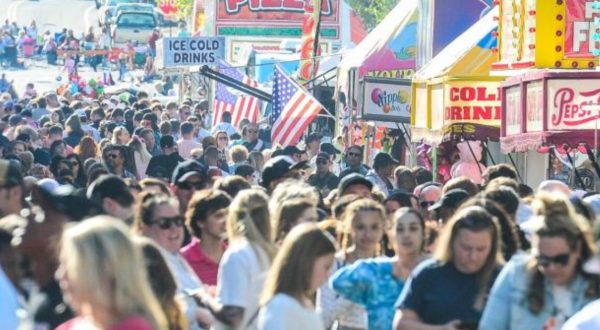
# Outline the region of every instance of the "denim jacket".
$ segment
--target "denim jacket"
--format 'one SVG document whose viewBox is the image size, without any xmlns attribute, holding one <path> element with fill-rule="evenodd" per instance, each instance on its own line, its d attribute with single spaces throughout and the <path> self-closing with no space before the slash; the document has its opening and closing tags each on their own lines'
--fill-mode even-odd
<svg viewBox="0 0 600 330">
<path fill-rule="evenodd" d="M 486 330 L 541 330 L 553 314 L 555 307 L 551 284 L 546 280 L 544 284 L 545 292 L 545 301 L 543 309 L 536 315 L 531 312 L 526 299 L 527 290 L 530 280 L 530 276 L 527 271 L 527 264 L 532 256 L 516 256 L 507 263 L 495 281 L 479 325 L 479 329 Z M 575 313 L 580 310 L 587 304 L 595 299 L 584 296 L 588 283 L 582 276 L 578 275 L 569 286 L 572 302 L 572 312 Z"/>
</svg>

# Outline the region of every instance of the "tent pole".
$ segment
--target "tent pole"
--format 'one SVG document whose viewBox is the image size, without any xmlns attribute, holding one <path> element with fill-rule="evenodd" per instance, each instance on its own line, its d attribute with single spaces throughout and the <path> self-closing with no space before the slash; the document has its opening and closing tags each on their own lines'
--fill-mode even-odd
<svg viewBox="0 0 600 330">
<path fill-rule="evenodd" d="M 519 179 L 521 183 L 524 183 L 520 173 L 513 158 L 511 153 L 508 153 L 508 157 L 516 172 Z"/>
</svg>

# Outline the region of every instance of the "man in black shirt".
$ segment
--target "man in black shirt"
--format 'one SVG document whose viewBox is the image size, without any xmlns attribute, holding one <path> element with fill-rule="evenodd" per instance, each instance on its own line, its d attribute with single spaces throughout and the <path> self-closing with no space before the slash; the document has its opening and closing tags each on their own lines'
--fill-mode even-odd
<svg viewBox="0 0 600 330">
<path fill-rule="evenodd" d="M 160 138 L 160 146 L 162 153 L 162 155 L 153 156 L 150 160 L 146 173 L 148 175 L 153 174 L 155 167 L 162 167 L 167 170 L 167 173 L 173 173 L 178 164 L 184 160 L 179 154 L 177 149 L 177 145 L 172 135 L 165 135 Z"/>
<path fill-rule="evenodd" d="M 310 185 L 318 189 L 324 197 L 328 196 L 331 191 L 337 187 L 339 183 L 339 179 L 336 175 L 332 173 L 330 169 L 332 164 L 331 156 L 323 152 L 316 155 L 316 171 L 309 177 L 308 182 Z"/>
</svg>

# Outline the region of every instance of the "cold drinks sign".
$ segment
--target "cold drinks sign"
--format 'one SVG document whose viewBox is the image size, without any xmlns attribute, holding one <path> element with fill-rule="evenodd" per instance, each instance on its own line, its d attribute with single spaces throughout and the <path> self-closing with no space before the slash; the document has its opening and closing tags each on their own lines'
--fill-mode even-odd
<svg viewBox="0 0 600 330">
<path fill-rule="evenodd" d="M 193 38 L 163 38 L 163 61 L 165 68 L 193 66 L 200 65 L 215 65 L 224 59 L 225 51 L 225 39 L 222 37 L 195 37 Z"/>
</svg>

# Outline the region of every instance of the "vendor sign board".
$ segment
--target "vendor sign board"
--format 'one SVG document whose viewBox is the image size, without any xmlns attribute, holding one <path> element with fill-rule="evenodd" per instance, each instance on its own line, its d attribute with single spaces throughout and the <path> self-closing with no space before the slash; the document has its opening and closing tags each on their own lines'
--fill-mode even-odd
<svg viewBox="0 0 600 330">
<path fill-rule="evenodd" d="M 225 39 L 221 37 L 186 37 L 182 38 L 162 38 L 162 60 L 165 68 L 194 66 L 203 65 L 215 65 L 224 60 L 225 50 Z"/>
<path fill-rule="evenodd" d="M 260 36 L 294 38 L 301 38 L 303 22 L 305 12 L 313 12 L 313 0 L 220 0 L 216 1 L 215 29 L 214 34 L 222 36 L 234 36 L 255 37 Z M 323 0 L 322 9 L 322 22 L 321 37 L 331 39 L 340 39 L 340 0 Z"/>
<path fill-rule="evenodd" d="M 596 105 L 600 103 L 600 79 L 588 80 L 583 81 L 578 79 L 549 79 L 547 83 L 547 102 L 548 106 L 547 127 L 548 130 L 594 130 L 598 127 L 598 122 L 600 119 L 600 112 L 589 109 L 585 105 Z"/>
<path fill-rule="evenodd" d="M 491 126 L 500 127 L 501 111 L 501 95 L 498 81 L 469 81 L 460 80 L 456 81 L 449 81 L 444 88 L 446 89 L 444 107 L 444 124 L 450 124 L 460 122 L 472 122 L 484 125 Z"/>
<path fill-rule="evenodd" d="M 359 115 L 360 119 L 410 123 L 411 119 L 411 81 L 407 79 L 389 79 L 370 77 L 364 77 L 361 82 L 362 87 L 360 100 L 361 107 Z"/>
<path fill-rule="evenodd" d="M 600 10 L 592 8 L 593 0 L 500 0 L 501 11 L 500 24 L 500 31 L 499 62 L 493 65 L 494 70 L 519 69 L 532 67 L 541 68 L 586 69 L 595 68 L 598 64 L 598 58 L 592 55 L 592 51 L 600 49 L 600 40 L 595 40 L 593 36 L 596 31 L 594 19 L 599 17 Z"/>
</svg>

